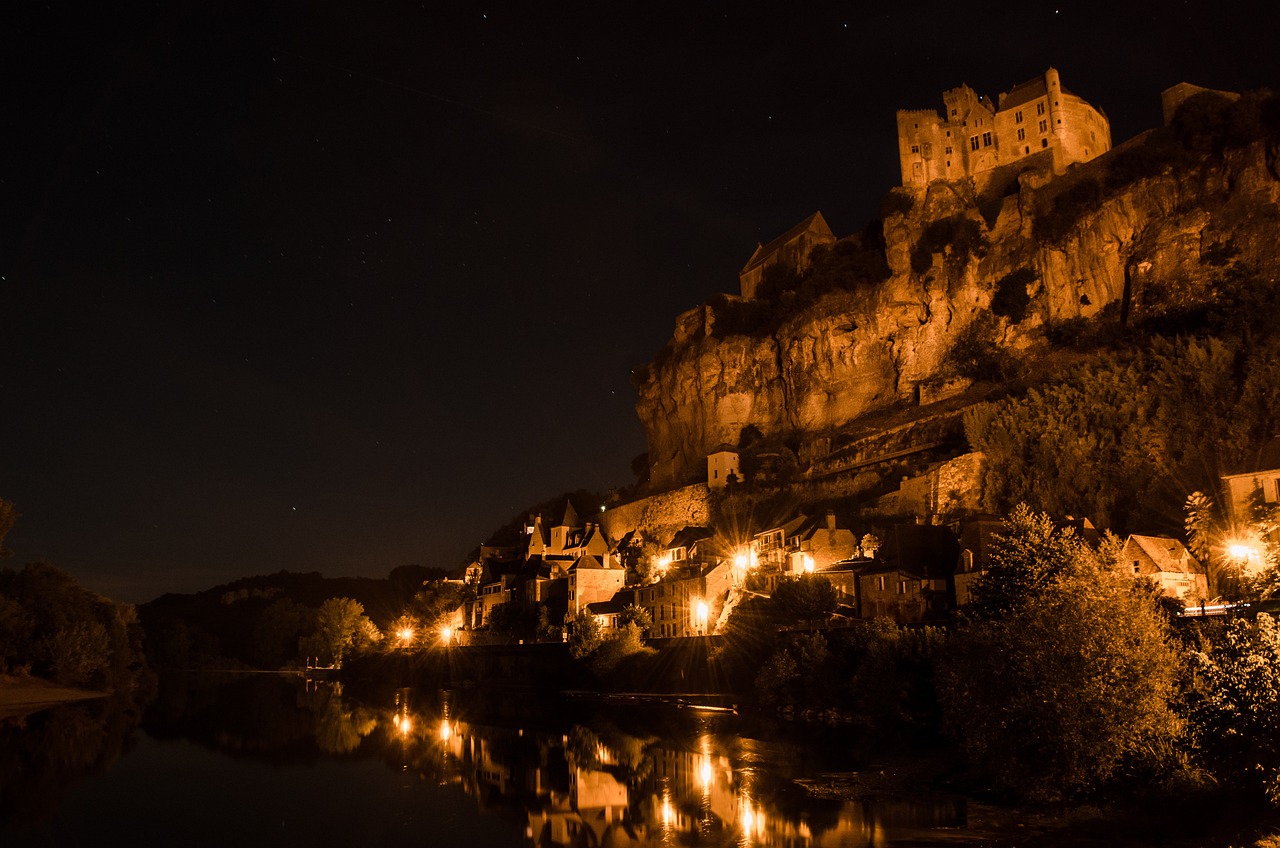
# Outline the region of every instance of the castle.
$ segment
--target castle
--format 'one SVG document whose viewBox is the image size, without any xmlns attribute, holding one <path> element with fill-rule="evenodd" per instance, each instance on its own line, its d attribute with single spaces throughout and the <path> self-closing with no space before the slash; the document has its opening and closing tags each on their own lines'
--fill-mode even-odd
<svg viewBox="0 0 1280 848">
<path fill-rule="evenodd" d="M 1062 87 L 1057 70 L 1051 69 L 1001 95 L 996 103 L 965 85 L 944 92 L 945 115 L 940 116 L 933 110 L 898 110 L 897 127 L 902 184 L 906 188 L 924 188 L 932 181 L 972 178 L 981 193 L 1007 165 L 1022 164 L 1035 156 L 1035 164 L 1059 173 L 1073 163 L 1088 161 L 1112 148 L 1109 121 L 1102 111 Z"/>
</svg>

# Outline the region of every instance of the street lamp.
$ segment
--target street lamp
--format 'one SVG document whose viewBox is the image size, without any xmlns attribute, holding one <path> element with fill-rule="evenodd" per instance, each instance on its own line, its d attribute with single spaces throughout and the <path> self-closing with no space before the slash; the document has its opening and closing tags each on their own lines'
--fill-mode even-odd
<svg viewBox="0 0 1280 848">
<path fill-rule="evenodd" d="M 699 633 L 704 633 L 707 624 L 709 609 L 705 600 L 699 599 L 694 602 L 693 609 L 694 624 Z"/>
<path fill-rule="evenodd" d="M 407 626 L 401 628 L 397 631 L 397 635 L 401 641 L 402 645 L 402 648 L 407 648 L 413 639 L 414 633 L 413 629 Z"/>
<path fill-rule="evenodd" d="M 440 635 L 441 642 L 446 646 L 450 645 L 454 632 L 452 628 L 446 625 L 441 628 Z"/>
</svg>

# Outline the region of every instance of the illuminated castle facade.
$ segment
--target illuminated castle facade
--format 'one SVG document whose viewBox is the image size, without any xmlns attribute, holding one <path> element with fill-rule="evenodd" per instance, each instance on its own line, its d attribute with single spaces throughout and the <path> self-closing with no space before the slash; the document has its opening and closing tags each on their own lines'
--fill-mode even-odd
<svg viewBox="0 0 1280 848">
<path fill-rule="evenodd" d="M 945 113 L 941 116 L 933 110 L 900 110 L 897 114 L 897 130 L 903 187 L 923 188 L 935 180 L 956 180 L 973 177 L 980 191 L 989 177 L 1004 166 L 1034 161 L 1037 167 L 1048 167 L 1060 174 L 1069 164 L 1088 161 L 1112 148 L 1109 121 L 1102 111 L 1062 87 L 1057 70 L 1050 68 L 1043 75 L 1016 86 L 993 102 L 965 85 L 944 92 Z"/>
</svg>

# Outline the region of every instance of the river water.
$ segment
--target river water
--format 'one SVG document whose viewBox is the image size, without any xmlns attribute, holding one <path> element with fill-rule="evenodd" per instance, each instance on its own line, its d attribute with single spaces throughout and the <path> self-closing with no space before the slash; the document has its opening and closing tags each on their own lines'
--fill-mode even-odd
<svg viewBox="0 0 1280 848">
<path fill-rule="evenodd" d="M 356 697 L 337 683 L 259 674 L 233 678 L 204 676 L 166 685 L 140 724 L 112 714 L 107 702 L 60 707 L 0 725 L 0 845 L 349 846 L 912 846 L 978 844 L 967 827 L 965 799 L 927 791 L 887 791 L 873 786 L 885 765 L 848 734 L 799 735 L 793 730 L 752 726 L 735 715 L 656 705 L 625 707 L 494 692 L 390 689 Z"/>
</svg>

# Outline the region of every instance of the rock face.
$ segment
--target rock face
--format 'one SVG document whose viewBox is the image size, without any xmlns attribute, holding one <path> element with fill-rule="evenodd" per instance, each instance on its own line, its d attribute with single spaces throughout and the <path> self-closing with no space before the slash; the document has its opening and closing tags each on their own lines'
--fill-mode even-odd
<svg viewBox="0 0 1280 848">
<path fill-rule="evenodd" d="M 1016 352 L 1044 342 L 1044 325 L 1076 318 L 1132 319 L 1207 292 L 1226 272 L 1246 267 L 1263 279 L 1274 281 L 1280 268 L 1280 191 L 1274 151 L 1262 142 L 1120 185 L 1106 182 L 1114 161 L 1144 144 L 1142 136 L 1055 179 L 1041 173 L 1024 173 L 1005 198 L 980 202 L 963 183 L 936 183 L 915 195 L 910 210 L 885 216 L 885 256 L 892 274 L 884 283 L 857 291 L 834 290 L 752 336 L 716 332 L 716 306 L 706 305 L 681 315 L 669 347 L 637 378 L 637 410 L 648 439 L 652 481 L 660 485 L 695 479 L 705 472 L 705 455 L 719 443 L 737 444 L 742 428 L 752 424 L 765 434 L 797 437 L 802 443 L 837 431 L 869 412 L 930 398 L 930 388 L 955 375 L 946 357 L 959 335 L 978 322 L 996 346 Z M 945 236 L 958 221 L 981 238 L 977 249 Z M 1014 309 L 1002 302 L 992 314 L 993 300 L 1002 289 L 1013 289 Z M 1058 205 L 1057 231 L 1043 224 Z"/>
</svg>

